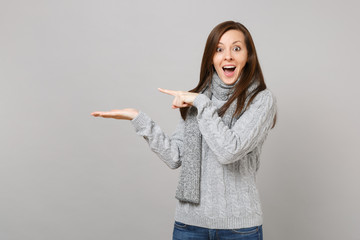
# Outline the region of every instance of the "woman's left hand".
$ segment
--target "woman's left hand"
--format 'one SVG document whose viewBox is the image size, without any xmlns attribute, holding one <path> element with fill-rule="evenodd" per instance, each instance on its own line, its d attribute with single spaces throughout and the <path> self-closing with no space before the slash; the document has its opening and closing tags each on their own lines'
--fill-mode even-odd
<svg viewBox="0 0 360 240">
<path fill-rule="evenodd" d="M 193 102 L 195 99 L 199 94 L 200 93 L 195 93 L 183 91 L 177 91 L 164 89 L 158 88 L 159 91 L 166 94 L 174 96 L 174 99 L 172 103 L 172 107 L 173 109 L 180 108 L 189 107 L 193 105 Z"/>
</svg>

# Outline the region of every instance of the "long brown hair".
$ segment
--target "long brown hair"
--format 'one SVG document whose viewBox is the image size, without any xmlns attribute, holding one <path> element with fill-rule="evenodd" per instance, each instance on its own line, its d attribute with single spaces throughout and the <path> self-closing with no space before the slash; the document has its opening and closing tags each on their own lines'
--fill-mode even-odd
<svg viewBox="0 0 360 240">
<path fill-rule="evenodd" d="M 224 33 L 230 30 L 238 30 L 244 33 L 246 49 L 247 47 L 248 57 L 247 62 L 242 70 L 240 79 L 234 87 L 234 91 L 227 102 L 219 109 L 219 116 L 223 116 L 226 111 L 232 103 L 233 101 L 237 100 L 237 107 L 234 116 L 238 116 L 244 108 L 246 109 L 258 93 L 266 89 L 266 86 L 262 72 L 258 59 L 254 43 L 250 33 L 246 27 L 240 23 L 232 21 L 227 21 L 217 25 L 209 34 L 204 50 L 200 72 L 200 79 L 198 85 L 193 89 L 189 91 L 198 93 L 205 89 L 210 83 L 215 70 L 213 64 L 213 58 L 220 39 Z M 185 120 L 189 107 L 185 108 L 180 108 L 181 116 Z M 248 88 L 254 83 L 257 83 L 257 87 L 250 92 L 248 92 Z M 245 107 L 245 102 L 248 97 L 250 98 Z M 274 127 L 276 120 L 276 115 L 275 117 L 273 127 Z"/>
</svg>

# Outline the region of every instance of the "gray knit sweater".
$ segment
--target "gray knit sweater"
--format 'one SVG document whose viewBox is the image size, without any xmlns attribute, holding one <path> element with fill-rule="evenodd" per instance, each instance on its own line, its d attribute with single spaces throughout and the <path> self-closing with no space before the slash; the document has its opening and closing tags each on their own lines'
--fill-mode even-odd
<svg viewBox="0 0 360 240">
<path fill-rule="evenodd" d="M 262 213 L 258 191 L 255 183 L 257 171 L 259 167 L 259 159 L 261 148 L 266 137 L 273 124 L 273 120 L 276 112 L 276 102 L 271 92 L 266 89 L 258 94 L 249 107 L 231 127 L 226 126 L 218 115 L 217 110 L 226 102 L 218 99 L 214 96 L 210 99 L 202 93 L 198 95 L 193 104 L 198 110 L 197 118 L 202 137 L 202 152 L 200 198 L 200 204 L 194 204 L 178 201 L 175 216 L 175 220 L 186 224 L 213 229 L 227 229 L 242 228 L 262 225 Z M 183 154 L 184 122 L 181 118 L 176 130 L 172 136 L 167 136 L 155 122 L 144 112 L 140 112 L 138 116 L 131 121 L 138 135 L 143 136 L 148 143 L 152 151 L 156 153 L 170 168 L 175 169 L 181 166 L 181 161 Z"/>
</svg>

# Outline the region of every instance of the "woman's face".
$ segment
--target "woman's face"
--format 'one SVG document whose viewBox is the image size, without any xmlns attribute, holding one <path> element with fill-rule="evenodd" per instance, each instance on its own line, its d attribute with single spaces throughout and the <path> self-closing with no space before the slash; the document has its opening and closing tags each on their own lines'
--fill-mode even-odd
<svg viewBox="0 0 360 240">
<path fill-rule="evenodd" d="M 244 35 L 241 31 L 237 30 L 229 30 L 222 35 L 220 39 L 215 53 L 213 57 L 213 64 L 218 75 L 222 81 L 226 84 L 230 85 L 236 82 L 241 72 L 247 61 L 247 57 L 248 55 L 245 43 Z"/>
</svg>

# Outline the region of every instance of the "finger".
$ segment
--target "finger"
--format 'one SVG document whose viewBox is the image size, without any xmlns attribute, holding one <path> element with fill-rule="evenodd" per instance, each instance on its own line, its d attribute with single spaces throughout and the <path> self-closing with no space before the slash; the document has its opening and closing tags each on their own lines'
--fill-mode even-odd
<svg viewBox="0 0 360 240">
<path fill-rule="evenodd" d="M 91 113 L 92 116 L 99 117 L 110 117 L 114 116 L 114 112 L 118 112 L 121 110 L 118 110 L 114 109 L 116 110 L 105 111 L 107 112 L 102 111 L 98 111 Z"/>
<path fill-rule="evenodd" d="M 120 114 L 119 112 L 110 111 L 108 112 L 102 112 L 100 116 L 104 118 L 118 118 Z"/>
<path fill-rule="evenodd" d="M 188 104 L 184 104 L 180 106 L 176 105 L 172 105 L 172 109 L 176 109 L 181 108 L 190 107 L 192 106 Z"/>
<path fill-rule="evenodd" d="M 112 116 L 114 114 L 111 112 L 93 112 L 92 115 L 96 117 L 102 117 L 107 118 Z"/>
<path fill-rule="evenodd" d="M 101 117 L 106 118 L 115 118 L 115 116 L 113 114 L 109 113 L 108 113 L 101 114 Z"/>
<path fill-rule="evenodd" d="M 172 106 L 177 106 L 177 98 L 174 98 L 172 102 Z"/>
<path fill-rule="evenodd" d="M 174 96 L 176 96 L 178 91 L 170 90 L 166 89 L 158 88 L 159 91 L 166 94 Z"/>
<path fill-rule="evenodd" d="M 101 115 L 101 112 L 95 112 L 91 113 L 92 116 L 97 117 Z"/>
</svg>

